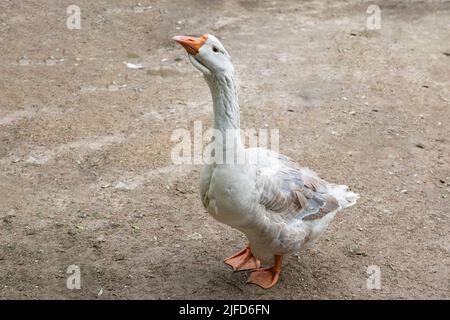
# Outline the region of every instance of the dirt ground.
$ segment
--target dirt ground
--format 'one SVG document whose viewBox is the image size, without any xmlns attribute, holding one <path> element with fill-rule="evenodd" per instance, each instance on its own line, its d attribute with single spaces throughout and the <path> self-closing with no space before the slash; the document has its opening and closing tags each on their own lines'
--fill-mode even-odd
<svg viewBox="0 0 450 320">
<path fill-rule="evenodd" d="M 54 1 L 0 1 L 0 298 L 79 299 L 194 299 L 225 298 L 250 299 L 327 299 L 450 298 L 449 266 L 450 262 L 450 156 L 450 1 L 376 1 L 381 10 L 381 29 L 366 29 L 368 1 L 145 1 Z M 242 128 L 280 128 L 280 151 L 318 172 L 326 180 L 346 184 L 362 196 L 357 205 L 342 212 L 314 248 L 286 258 L 280 282 L 271 291 L 245 284 L 247 273 L 233 273 L 221 260 L 246 244 L 242 234 L 216 222 L 204 211 L 198 193 L 199 166 L 178 166 L 171 163 L 171 132 L 182 127 L 192 131 L 195 120 L 211 126 L 212 111 L 210 93 L 199 72 L 191 66 L 183 49 L 170 39 L 175 35 L 212 33 L 220 38 L 230 53 L 239 77 Z M 81 8 L 81 30 L 66 28 L 66 7 L 73 3 Z M 80 266 L 81 290 L 69 290 L 66 286 L 68 266 Z M 374 265 L 381 269 L 381 290 L 367 289 L 367 268 Z M 124 62 L 142 64 L 143 70 L 128 69 Z"/>
</svg>

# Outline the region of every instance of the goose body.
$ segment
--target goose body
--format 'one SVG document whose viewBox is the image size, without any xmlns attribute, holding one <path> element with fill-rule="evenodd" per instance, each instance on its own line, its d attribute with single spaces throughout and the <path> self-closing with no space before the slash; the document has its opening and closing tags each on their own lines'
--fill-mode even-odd
<svg viewBox="0 0 450 320">
<path fill-rule="evenodd" d="M 249 241 L 249 246 L 224 261 L 236 270 L 253 270 L 248 281 L 264 288 L 272 287 L 277 281 L 281 270 L 282 255 L 293 253 L 312 245 L 326 229 L 335 216 L 337 212 L 356 203 L 358 195 L 348 190 L 346 186 L 326 182 L 310 169 L 301 167 L 289 158 L 272 151 L 260 148 L 244 148 L 239 135 L 240 122 L 239 108 L 234 70 L 228 54 L 218 39 L 211 35 L 205 35 L 200 38 L 186 37 L 173 38 L 185 47 L 188 52 L 192 64 L 203 73 L 213 98 L 214 126 L 226 139 L 216 139 L 213 144 L 216 151 L 220 151 L 228 161 L 211 161 L 203 167 L 200 176 L 200 195 L 203 204 L 213 218 L 244 233 Z M 273 266 L 269 268 L 260 268 L 261 262 L 273 261 Z M 230 161 L 230 157 L 234 160 L 239 157 L 240 161 Z"/>
<path fill-rule="evenodd" d="M 346 186 L 331 184 L 318 177 L 316 173 L 306 168 L 302 168 L 297 165 L 289 158 L 266 149 L 253 148 L 245 150 L 247 157 L 258 161 L 248 160 L 249 163 L 231 166 L 225 164 L 217 165 L 213 164 L 205 166 L 201 172 L 200 193 L 203 204 L 211 216 L 219 221 L 243 232 L 249 240 L 250 246 L 254 256 L 263 261 L 271 261 L 275 255 L 282 255 L 299 251 L 303 248 L 311 246 L 326 229 L 338 211 L 355 204 L 357 195 L 349 191 Z"/>
</svg>

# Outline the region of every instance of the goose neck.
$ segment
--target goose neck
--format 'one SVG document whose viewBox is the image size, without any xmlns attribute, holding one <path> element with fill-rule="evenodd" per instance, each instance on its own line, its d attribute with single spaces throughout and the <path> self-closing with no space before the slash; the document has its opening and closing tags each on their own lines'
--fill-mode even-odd
<svg viewBox="0 0 450 320">
<path fill-rule="evenodd" d="M 214 117 L 214 128 L 225 134 L 227 129 L 240 129 L 240 115 L 235 76 L 232 74 L 223 73 L 223 74 L 213 76 L 207 80 L 210 88 L 213 101 Z"/>
<path fill-rule="evenodd" d="M 240 113 L 238 100 L 236 80 L 233 73 L 224 73 L 219 75 L 215 75 L 211 77 L 205 78 L 210 88 L 213 102 L 214 120 L 214 129 L 220 132 L 221 139 L 215 139 L 215 146 L 227 152 L 233 150 L 235 151 L 244 150 L 240 136 Z"/>
</svg>

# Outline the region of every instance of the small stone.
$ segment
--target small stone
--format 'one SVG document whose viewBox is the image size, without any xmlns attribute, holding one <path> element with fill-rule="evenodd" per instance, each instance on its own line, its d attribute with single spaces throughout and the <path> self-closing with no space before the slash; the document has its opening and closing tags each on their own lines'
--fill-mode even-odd
<svg viewBox="0 0 450 320">
<path fill-rule="evenodd" d="M 119 89 L 117 85 L 112 84 L 108 86 L 108 90 L 111 91 L 118 91 L 118 89 Z"/>
<path fill-rule="evenodd" d="M 416 143 L 415 146 L 419 148 L 424 149 L 425 147 L 426 146 L 422 143 Z"/>
<path fill-rule="evenodd" d="M 123 191 L 129 191 L 133 189 L 127 184 L 123 182 L 119 182 L 113 186 L 115 187 L 113 188 Z"/>
<path fill-rule="evenodd" d="M 34 165 L 38 165 L 41 164 L 39 160 L 36 158 L 32 156 L 28 157 L 25 161 L 25 163 Z"/>
<path fill-rule="evenodd" d="M 54 57 L 52 56 L 51 56 L 45 61 L 46 63 L 46 65 L 51 66 L 56 65 L 56 61 Z"/>
<path fill-rule="evenodd" d="M 122 253 L 116 253 L 115 255 L 114 253 L 113 260 L 116 261 L 120 261 L 125 260 L 125 255 Z"/>
<path fill-rule="evenodd" d="M 31 64 L 31 62 L 28 58 L 24 57 L 21 57 L 19 60 L 19 65 L 23 66 L 27 66 Z"/>
<path fill-rule="evenodd" d="M 349 115 L 354 115 L 357 113 L 355 111 L 351 111 L 350 110 Z"/>
<path fill-rule="evenodd" d="M 34 235 L 38 232 L 36 230 L 31 228 L 28 225 L 25 229 L 25 235 L 30 236 L 30 235 Z"/>
<path fill-rule="evenodd" d="M 203 239 L 203 236 L 199 233 L 195 232 L 192 234 L 187 236 L 187 240 L 199 240 Z"/>
<path fill-rule="evenodd" d="M 142 69 L 144 68 L 141 64 L 127 63 L 126 64 L 127 68 L 130 69 L 139 70 L 137 69 Z"/>
</svg>

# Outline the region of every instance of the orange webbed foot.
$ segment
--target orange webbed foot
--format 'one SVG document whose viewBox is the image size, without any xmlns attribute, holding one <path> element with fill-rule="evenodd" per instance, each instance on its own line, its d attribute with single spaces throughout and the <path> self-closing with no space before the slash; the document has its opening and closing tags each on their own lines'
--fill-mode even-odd
<svg viewBox="0 0 450 320">
<path fill-rule="evenodd" d="M 282 256 L 275 256 L 275 263 L 274 267 L 255 270 L 251 273 L 246 283 L 256 284 L 262 288 L 267 289 L 273 287 L 278 281 L 281 270 L 281 266 Z"/>
<path fill-rule="evenodd" d="M 260 261 L 254 257 L 251 251 L 250 246 L 247 246 L 242 250 L 235 254 L 225 259 L 224 258 L 224 262 L 232 267 L 234 271 L 243 271 L 247 270 L 258 269 L 260 266 Z"/>
</svg>

